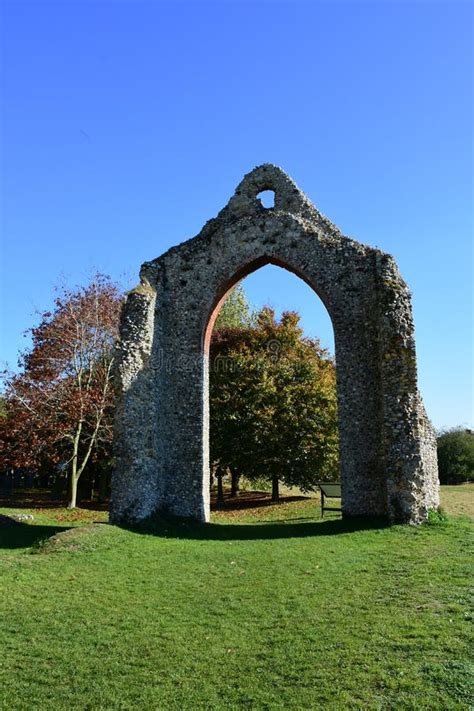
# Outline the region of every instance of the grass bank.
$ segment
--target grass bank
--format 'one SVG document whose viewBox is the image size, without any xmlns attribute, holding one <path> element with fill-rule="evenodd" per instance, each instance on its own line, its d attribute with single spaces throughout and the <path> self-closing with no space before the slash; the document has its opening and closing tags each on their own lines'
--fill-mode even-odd
<svg viewBox="0 0 474 711">
<path fill-rule="evenodd" d="M 129 531 L 98 523 L 106 517 L 104 512 L 45 509 L 33 511 L 33 521 L 0 526 L 0 579 L 2 624 L 0 630 L 0 709 L 6 709 L 180 709 L 467 709 L 471 708 L 469 647 L 472 621 L 469 602 L 473 524 L 468 517 L 452 516 L 447 524 L 419 527 L 385 527 L 381 522 L 345 523 L 336 516 L 321 521 L 317 499 L 311 499 L 272 506 L 215 514 L 212 525 L 163 524 L 148 532 Z M 445 508 L 453 494 L 446 489 Z"/>
</svg>

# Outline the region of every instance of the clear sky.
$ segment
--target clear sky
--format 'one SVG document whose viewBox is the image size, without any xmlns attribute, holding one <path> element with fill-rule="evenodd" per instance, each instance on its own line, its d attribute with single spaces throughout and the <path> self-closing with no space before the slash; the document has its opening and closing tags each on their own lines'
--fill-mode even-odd
<svg viewBox="0 0 474 711">
<path fill-rule="evenodd" d="M 435 426 L 472 425 L 472 190 L 473 164 L 472 3 L 450 1 L 346 2 L 252 2 L 67 1 L 50 3 L 2 2 L 2 358 L 14 366 L 18 350 L 27 344 L 21 333 L 35 322 L 34 311 L 51 306 L 54 283 L 84 284 L 97 269 L 130 286 L 136 281 L 140 264 L 193 235 L 225 205 L 243 174 L 265 161 L 282 166 L 323 212 L 348 235 L 393 254 L 413 293 L 420 386 Z M 267 266 L 247 279 L 250 300 L 301 311 L 306 331 L 332 344 L 331 323 L 319 300 L 305 284 L 283 270 Z"/>
</svg>

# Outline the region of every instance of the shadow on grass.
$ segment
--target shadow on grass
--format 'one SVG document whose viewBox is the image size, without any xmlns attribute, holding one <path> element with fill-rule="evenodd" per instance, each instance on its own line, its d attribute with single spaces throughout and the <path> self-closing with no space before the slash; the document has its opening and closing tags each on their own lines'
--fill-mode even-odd
<svg viewBox="0 0 474 711">
<path fill-rule="evenodd" d="M 43 540 L 47 539 L 60 532 L 68 529 L 69 527 L 49 525 L 32 525 L 12 520 L 8 522 L 0 521 L 0 549 L 13 549 L 28 548 Z"/>
<path fill-rule="evenodd" d="M 27 490 L 18 492 L 11 496 L 0 495 L 0 507 L 15 509 L 49 509 L 66 508 L 68 503 L 67 499 L 59 497 L 55 497 L 49 492 Z M 78 504 L 83 509 L 98 511 L 104 511 L 108 510 L 108 501 L 100 502 L 81 499 Z"/>
<path fill-rule="evenodd" d="M 214 491 L 211 495 L 211 511 L 234 511 L 266 507 L 271 507 L 280 504 L 284 504 L 302 501 L 310 501 L 312 497 L 301 495 L 291 495 L 281 496 L 278 502 L 273 501 L 269 492 L 251 491 L 244 491 L 233 497 L 226 492 L 223 502 L 218 502 Z"/>
<path fill-rule="evenodd" d="M 213 523 L 201 524 L 173 518 L 150 519 L 135 526 L 121 526 L 133 532 L 148 535 L 154 535 L 158 537 L 197 540 L 219 540 L 223 541 L 244 540 L 263 540 L 341 535 L 353 532 L 380 529 L 389 527 L 387 519 L 378 518 L 355 517 L 320 520 L 305 522 L 300 519 L 284 522 L 280 520 L 243 524 L 225 523 L 219 524 Z"/>
</svg>

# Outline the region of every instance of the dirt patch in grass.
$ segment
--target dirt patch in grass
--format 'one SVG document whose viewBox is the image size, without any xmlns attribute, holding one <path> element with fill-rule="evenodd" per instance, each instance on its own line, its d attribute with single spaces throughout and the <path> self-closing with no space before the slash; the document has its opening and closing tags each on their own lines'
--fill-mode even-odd
<svg viewBox="0 0 474 711">
<path fill-rule="evenodd" d="M 67 501 L 63 498 L 55 496 L 48 490 L 38 489 L 25 489 L 16 491 L 10 496 L 0 494 L 0 507 L 20 509 L 30 509 L 34 508 L 39 510 L 56 509 L 65 509 L 67 506 Z M 86 500 L 81 499 L 79 503 L 80 510 L 107 511 L 109 506 L 109 500 L 101 502 Z"/>
<path fill-rule="evenodd" d="M 319 518 L 319 498 L 301 494 L 281 495 L 279 502 L 272 502 L 270 493 L 259 491 L 243 491 L 237 498 L 226 494 L 223 505 L 218 507 L 214 496 L 211 500 L 211 520 L 215 522 L 256 521 L 270 520 L 284 518 L 292 519 L 303 514 Z"/>
<path fill-rule="evenodd" d="M 243 491 L 237 496 L 231 496 L 225 493 L 224 502 L 218 506 L 217 503 L 217 497 L 214 491 L 211 497 L 211 510 L 241 510 L 253 508 L 258 508 L 271 506 L 299 501 L 306 501 L 309 497 L 302 495 L 281 496 L 279 502 L 274 502 L 268 492 L 256 491 Z"/>
</svg>

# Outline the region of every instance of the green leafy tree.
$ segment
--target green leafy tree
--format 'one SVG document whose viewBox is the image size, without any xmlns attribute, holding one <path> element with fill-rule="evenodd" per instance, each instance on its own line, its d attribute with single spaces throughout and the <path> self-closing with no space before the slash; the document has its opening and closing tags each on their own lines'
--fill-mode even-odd
<svg viewBox="0 0 474 711">
<path fill-rule="evenodd" d="M 247 329 L 255 324 L 256 312 L 252 309 L 250 305 L 244 289 L 241 284 L 237 284 L 228 294 L 219 312 L 213 331 L 215 339 L 217 333 L 223 331 L 228 332 L 230 328 L 239 331 L 242 329 Z M 222 459 L 215 459 L 212 471 L 216 476 L 217 480 L 218 499 L 218 503 L 223 502 L 223 477 L 230 472 L 231 480 L 231 494 L 234 496 L 238 495 L 240 477 L 238 472 L 234 469 L 222 467 L 219 463 Z"/>
<path fill-rule="evenodd" d="M 225 329 L 215 334 L 211 347 L 211 456 L 221 469 L 229 469 L 254 480 L 268 479 L 272 484 L 272 498 L 277 501 L 279 494 L 279 481 L 309 492 L 319 480 L 333 480 L 339 477 L 335 364 L 317 340 L 305 338 L 299 324 L 299 315 L 293 312 L 284 313 L 278 323 L 273 311 L 266 306 L 258 315 L 255 326 L 247 329 Z"/>
<path fill-rule="evenodd" d="M 458 427 L 443 432 L 438 436 L 437 443 L 439 476 L 441 484 L 454 484 L 474 480 L 474 432 Z"/>
<path fill-rule="evenodd" d="M 253 325 L 255 321 L 255 313 L 251 308 L 244 289 L 239 283 L 228 294 L 220 310 L 214 326 L 214 332 L 226 328 L 246 328 Z"/>
</svg>

